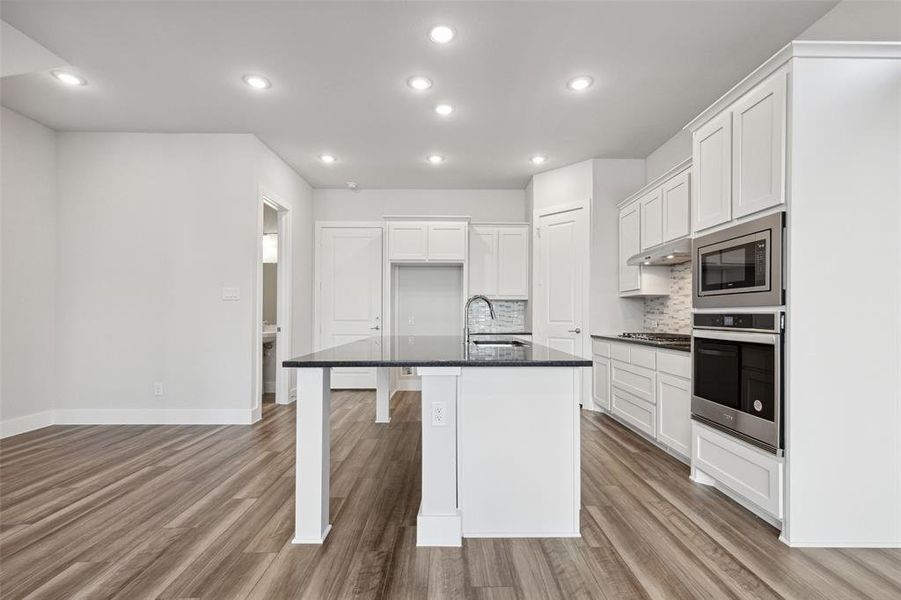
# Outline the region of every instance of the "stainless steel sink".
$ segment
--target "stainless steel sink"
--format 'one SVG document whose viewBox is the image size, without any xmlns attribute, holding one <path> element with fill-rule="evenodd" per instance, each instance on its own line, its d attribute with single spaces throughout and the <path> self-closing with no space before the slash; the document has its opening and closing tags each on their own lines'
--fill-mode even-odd
<svg viewBox="0 0 901 600">
<path fill-rule="evenodd" d="M 518 340 L 472 340 L 469 342 L 479 347 L 522 347 L 526 345 L 525 343 Z"/>
</svg>

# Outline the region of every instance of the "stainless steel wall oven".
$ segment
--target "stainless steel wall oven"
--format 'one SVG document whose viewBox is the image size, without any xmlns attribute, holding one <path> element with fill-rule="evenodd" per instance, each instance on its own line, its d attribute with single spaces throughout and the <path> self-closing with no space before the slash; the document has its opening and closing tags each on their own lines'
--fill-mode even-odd
<svg viewBox="0 0 901 600">
<path fill-rule="evenodd" d="M 782 430 L 783 364 L 783 313 L 779 312 L 761 313 L 694 313 L 693 343 L 692 417 L 772 452 L 779 453 L 783 447 Z"/>
</svg>

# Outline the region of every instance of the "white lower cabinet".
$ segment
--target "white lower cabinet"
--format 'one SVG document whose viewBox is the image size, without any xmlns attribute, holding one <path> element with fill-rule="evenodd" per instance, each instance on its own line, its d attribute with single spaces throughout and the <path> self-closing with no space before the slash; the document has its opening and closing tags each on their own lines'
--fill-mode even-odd
<svg viewBox="0 0 901 600">
<path fill-rule="evenodd" d="M 691 432 L 690 407 L 690 353 L 659 349 L 641 345 L 594 339 L 593 344 L 593 395 L 595 406 L 609 412 L 621 422 L 668 448 L 687 462 L 690 455 Z"/>
<path fill-rule="evenodd" d="M 602 408 L 606 410 L 610 410 L 610 359 L 597 355 L 593 355 L 593 399 L 595 408 Z"/>
<path fill-rule="evenodd" d="M 694 481 L 707 485 L 718 484 L 734 494 L 746 505 L 779 520 L 783 519 L 783 474 L 784 462 L 782 458 L 753 446 L 694 420 L 692 424 L 691 476 Z"/>
<path fill-rule="evenodd" d="M 691 431 L 690 415 L 691 401 L 690 380 L 663 373 L 657 373 L 657 418 L 656 439 L 687 457 L 690 453 Z"/>
</svg>

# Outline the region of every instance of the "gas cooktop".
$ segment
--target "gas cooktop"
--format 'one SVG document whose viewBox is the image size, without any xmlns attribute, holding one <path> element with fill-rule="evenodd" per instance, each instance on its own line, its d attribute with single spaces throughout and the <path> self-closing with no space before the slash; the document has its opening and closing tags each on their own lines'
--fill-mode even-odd
<svg viewBox="0 0 901 600">
<path fill-rule="evenodd" d="M 691 336 L 686 334 L 668 333 L 644 332 L 629 332 L 618 335 L 618 337 L 635 340 L 671 344 L 691 344 Z"/>
</svg>

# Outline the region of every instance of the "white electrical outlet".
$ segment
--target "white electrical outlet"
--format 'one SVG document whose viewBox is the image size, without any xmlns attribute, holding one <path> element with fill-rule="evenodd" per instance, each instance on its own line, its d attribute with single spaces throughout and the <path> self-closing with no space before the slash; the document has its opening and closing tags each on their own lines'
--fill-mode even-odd
<svg viewBox="0 0 901 600">
<path fill-rule="evenodd" d="M 154 382 L 153 387 L 153 391 L 155 396 L 160 397 L 164 395 L 163 383 L 161 382 Z"/>
<path fill-rule="evenodd" d="M 443 427 L 447 425 L 447 406 L 446 402 L 440 401 L 438 402 L 432 402 L 432 426 Z"/>
</svg>

